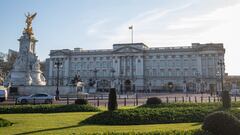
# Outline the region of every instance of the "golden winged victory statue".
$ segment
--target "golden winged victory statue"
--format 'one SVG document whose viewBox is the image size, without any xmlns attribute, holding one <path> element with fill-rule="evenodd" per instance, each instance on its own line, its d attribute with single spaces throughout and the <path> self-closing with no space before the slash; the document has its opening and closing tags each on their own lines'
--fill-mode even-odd
<svg viewBox="0 0 240 135">
<path fill-rule="evenodd" d="M 37 14 L 38 13 L 31 14 L 28 12 L 27 16 L 25 13 L 26 19 L 26 21 L 25 21 L 27 25 L 27 28 L 26 26 L 25 31 L 29 36 L 30 38 L 33 34 L 32 27 L 32 21 L 35 17 Z"/>
</svg>

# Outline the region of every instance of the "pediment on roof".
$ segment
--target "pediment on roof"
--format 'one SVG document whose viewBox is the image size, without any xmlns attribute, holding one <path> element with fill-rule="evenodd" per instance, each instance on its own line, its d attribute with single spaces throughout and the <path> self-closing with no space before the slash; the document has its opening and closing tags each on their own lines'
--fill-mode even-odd
<svg viewBox="0 0 240 135">
<path fill-rule="evenodd" d="M 218 48 L 210 46 L 206 46 L 201 48 L 202 51 L 215 50 Z"/>
<path fill-rule="evenodd" d="M 142 52 L 142 50 L 140 49 L 128 46 L 124 47 L 122 47 L 115 50 L 113 51 L 116 53 L 135 53 Z"/>
<path fill-rule="evenodd" d="M 213 51 L 222 50 L 224 49 L 219 46 L 211 45 L 207 45 L 209 46 L 204 46 L 198 49 L 201 51 Z"/>
</svg>

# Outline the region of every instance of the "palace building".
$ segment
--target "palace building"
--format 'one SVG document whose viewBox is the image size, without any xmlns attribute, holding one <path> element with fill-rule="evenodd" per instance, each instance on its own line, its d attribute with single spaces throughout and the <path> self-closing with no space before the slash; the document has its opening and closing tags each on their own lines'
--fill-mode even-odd
<svg viewBox="0 0 240 135">
<path fill-rule="evenodd" d="M 223 76 L 225 72 L 224 65 L 219 65 L 219 61 L 224 62 L 224 58 L 225 50 L 222 43 L 210 43 L 206 44 L 194 43 L 190 46 L 168 47 L 150 47 L 142 43 L 131 43 L 127 44 L 114 44 L 112 49 L 86 50 L 79 48 L 74 48 L 74 50 L 65 49 L 59 50 L 50 50 L 50 57 L 46 61 L 46 71 L 45 76 L 47 81 L 47 85 L 56 85 L 58 72 L 55 65 L 57 61 L 61 63 L 59 70 L 59 84 L 65 86 L 71 84 L 75 76 L 80 76 L 81 80 L 85 82 L 86 88 L 90 81 L 95 81 L 96 92 L 107 91 L 112 87 L 116 87 L 119 92 L 150 92 L 173 91 L 181 91 L 185 92 L 190 91 L 194 92 L 209 91 L 216 91 L 221 89 L 221 83 L 219 78 L 221 73 L 221 67 Z"/>
</svg>

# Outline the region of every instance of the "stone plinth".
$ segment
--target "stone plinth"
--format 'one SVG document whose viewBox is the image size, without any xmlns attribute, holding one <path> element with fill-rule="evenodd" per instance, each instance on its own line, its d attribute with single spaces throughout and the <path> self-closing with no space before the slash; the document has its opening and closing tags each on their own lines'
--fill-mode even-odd
<svg viewBox="0 0 240 135">
<path fill-rule="evenodd" d="M 20 44 L 19 51 L 17 58 L 15 62 L 12 70 L 9 75 L 8 82 L 10 82 L 13 86 L 17 86 L 40 85 L 46 85 L 45 79 L 43 75 L 42 76 L 42 71 L 40 70 L 40 66 L 38 58 L 36 55 L 35 50 L 35 44 L 37 41 L 33 36 L 29 36 L 26 32 L 23 32 L 23 34 L 19 40 Z"/>
<path fill-rule="evenodd" d="M 47 93 L 51 95 L 56 95 L 56 88 L 57 90 L 56 86 L 20 86 L 16 87 L 18 88 L 18 94 L 21 96 L 29 95 L 39 93 Z M 75 95 L 77 94 L 76 87 L 72 86 L 60 86 L 59 89 L 60 96 Z"/>
</svg>

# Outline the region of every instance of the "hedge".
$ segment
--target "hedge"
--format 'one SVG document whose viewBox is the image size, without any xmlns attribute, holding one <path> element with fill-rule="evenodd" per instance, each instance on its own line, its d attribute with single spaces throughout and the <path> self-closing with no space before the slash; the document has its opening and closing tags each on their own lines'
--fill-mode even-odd
<svg viewBox="0 0 240 135">
<path fill-rule="evenodd" d="M 12 124 L 10 121 L 0 118 L 0 127 L 5 127 L 13 125 Z"/>
<path fill-rule="evenodd" d="M 99 109 L 90 105 L 78 105 L 73 104 L 69 105 L 14 105 L 0 106 L 0 114 L 18 113 L 50 113 L 67 112 L 95 112 L 100 111 Z"/>
<path fill-rule="evenodd" d="M 164 103 L 157 105 L 149 105 L 145 104 L 138 107 L 140 108 L 144 107 L 145 108 L 156 108 L 171 107 L 211 107 L 209 106 L 214 107 L 218 108 L 217 107 L 219 108 L 223 106 L 221 105 L 223 104 L 219 103 L 215 102 L 217 103 Z M 235 103 L 234 106 L 240 106 L 240 104 L 239 103 Z"/>
<path fill-rule="evenodd" d="M 180 131 L 174 130 L 172 131 L 159 131 L 143 132 L 134 132 L 136 131 L 128 132 L 111 132 L 95 133 L 91 133 L 91 135 L 213 135 L 202 130 L 196 130 Z M 87 133 L 82 133 L 85 134 L 89 134 Z"/>
<path fill-rule="evenodd" d="M 218 109 L 217 108 L 212 106 L 209 106 L 205 107 L 179 107 L 165 108 L 167 107 L 161 108 L 145 108 L 127 109 L 123 110 L 107 111 L 96 114 L 81 122 L 81 123 L 86 124 L 94 124 L 113 125 L 128 125 L 149 124 L 153 124 L 174 123 L 178 123 L 197 122 L 201 122 L 203 121 L 205 116 L 210 113 Z"/>
</svg>

